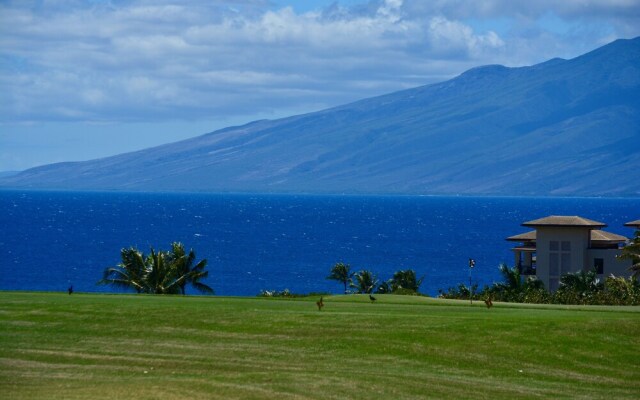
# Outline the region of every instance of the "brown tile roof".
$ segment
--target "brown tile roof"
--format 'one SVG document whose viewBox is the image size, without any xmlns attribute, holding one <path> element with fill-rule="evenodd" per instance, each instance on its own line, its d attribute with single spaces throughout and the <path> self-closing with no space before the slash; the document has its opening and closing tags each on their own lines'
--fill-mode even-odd
<svg viewBox="0 0 640 400">
<path fill-rule="evenodd" d="M 520 242 L 535 241 L 536 239 L 536 230 L 516 235 L 509 237 L 505 240 L 510 241 L 516 241 Z"/>
<path fill-rule="evenodd" d="M 619 243 L 624 242 L 629 239 L 623 236 L 608 232 L 600 230 L 592 230 L 590 233 L 590 237 L 591 241 L 596 242 L 602 242 Z M 512 236 L 505 239 L 509 241 L 528 242 L 536 241 L 537 234 L 535 230 L 521 234 Z"/>
<path fill-rule="evenodd" d="M 590 233 L 590 237 L 592 242 L 613 242 L 617 243 L 624 242 L 629 239 L 623 236 L 608 232 L 600 230 L 592 230 Z"/>
<path fill-rule="evenodd" d="M 510 250 L 514 251 L 512 250 L 517 250 L 523 252 L 529 252 L 533 253 L 536 252 L 536 247 L 534 246 L 518 246 L 520 247 L 515 247 Z"/>
<path fill-rule="evenodd" d="M 628 222 L 623 225 L 627 226 L 640 228 L 640 220 L 636 220 L 634 221 Z"/>
<path fill-rule="evenodd" d="M 522 226 L 533 227 L 543 226 L 562 227 L 581 227 L 600 228 L 608 226 L 601 222 L 591 220 L 578 216 L 549 216 L 543 218 L 526 222 L 522 224 Z"/>
</svg>

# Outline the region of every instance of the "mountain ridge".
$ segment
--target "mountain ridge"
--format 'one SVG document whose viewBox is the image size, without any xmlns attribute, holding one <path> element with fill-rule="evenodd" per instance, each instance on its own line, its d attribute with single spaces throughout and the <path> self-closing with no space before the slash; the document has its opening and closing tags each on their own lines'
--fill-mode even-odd
<svg viewBox="0 0 640 400">
<path fill-rule="evenodd" d="M 259 120 L 240 126 L 225 128 L 183 141 L 90 161 L 54 164 L 33 168 L 16 175 L 0 178 L 0 186 L 38 189 L 180 191 L 428 194 L 602 196 L 636 196 L 640 194 L 638 179 L 623 179 L 638 173 L 640 160 L 640 38 L 618 40 L 593 51 L 569 60 L 553 59 L 529 67 L 482 66 L 471 69 L 450 80 L 395 92 L 315 112 L 273 120 Z"/>
</svg>

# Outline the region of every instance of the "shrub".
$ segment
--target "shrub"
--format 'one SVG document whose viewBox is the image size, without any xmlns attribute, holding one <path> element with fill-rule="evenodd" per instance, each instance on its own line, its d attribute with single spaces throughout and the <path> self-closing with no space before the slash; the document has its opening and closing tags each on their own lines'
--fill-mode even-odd
<svg viewBox="0 0 640 400">
<path fill-rule="evenodd" d="M 261 290 L 261 291 L 258 295 L 258 297 L 284 297 L 286 298 L 301 297 L 300 295 L 296 295 L 292 293 L 291 293 L 289 289 L 285 289 L 280 291 L 274 290 Z"/>
<path fill-rule="evenodd" d="M 392 294 L 397 295 L 406 295 L 417 296 L 421 294 L 416 291 L 411 289 L 402 288 L 400 288 L 393 291 Z"/>
<path fill-rule="evenodd" d="M 612 275 L 612 276 L 606 278 L 605 283 L 605 289 L 604 293 L 609 304 L 622 305 L 640 305 L 640 283 L 636 277 L 627 278 L 621 277 L 616 277 Z"/>
<path fill-rule="evenodd" d="M 409 269 L 407 270 L 400 270 L 395 272 L 391 281 L 391 287 L 393 292 L 395 292 L 399 289 L 407 289 L 416 292 L 418 292 L 420 286 L 424 279 L 424 276 L 418 279 L 414 270 Z"/>
<path fill-rule="evenodd" d="M 470 296 L 471 292 L 469 289 L 470 288 L 461 282 L 457 287 L 451 287 L 444 291 L 441 288 L 437 297 L 447 299 L 463 299 L 468 300 Z M 474 299 L 480 299 L 478 292 L 477 294 L 477 289 L 478 285 L 476 284 L 472 286 L 474 295 Z"/>
</svg>

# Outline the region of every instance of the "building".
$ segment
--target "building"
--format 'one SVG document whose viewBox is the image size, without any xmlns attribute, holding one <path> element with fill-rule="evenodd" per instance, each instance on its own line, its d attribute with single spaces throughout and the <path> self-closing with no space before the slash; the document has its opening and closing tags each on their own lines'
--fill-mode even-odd
<svg viewBox="0 0 640 400">
<path fill-rule="evenodd" d="M 619 260 L 615 257 L 621 254 L 621 247 L 629 239 L 623 236 L 601 230 L 606 224 L 577 216 L 550 216 L 521 224 L 534 230 L 507 238 L 508 241 L 520 242 L 520 244 L 512 249 L 515 256 L 515 264 L 524 276 L 535 276 L 543 282 L 546 288 L 552 291 L 557 290 L 561 276 L 567 273 L 596 269 L 600 279 L 610 275 L 623 276 L 629 276 L 630 262 Z"/>
<path fill-rule="evenodd" d="M 637 228 L 635 229 L 640 230 L 640 220 L 636 220 L 624 224 L 625 226 Z"/>
</svg>

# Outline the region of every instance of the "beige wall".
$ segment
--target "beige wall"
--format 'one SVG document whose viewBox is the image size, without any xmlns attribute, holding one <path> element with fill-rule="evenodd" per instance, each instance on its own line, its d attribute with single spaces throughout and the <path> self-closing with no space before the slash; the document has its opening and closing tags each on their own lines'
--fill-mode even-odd
<svg viewBox="0 0 640 400">
<path fill-rule="evenodd" d="M 616 258 L 617 255 L 621 254 L 621 250 L 613 249 L 591 249 L 587 251 L 588 262 L 585 266 L 587 270 L 591 270 L 594 265 L 594 258 L 602 258 L 604 262 L 603 277 L 606 277 L 611 275 L 628 277 L 632 275 L 628 269 L 631 265 L 631 261 L 627 260 L 621 261 Z"/>
<path fill-rule="evenodd" d="M 537 276 L 544 284 L 547 289 L 554 291 L 557 289 L 560 276 L 569 272 L 577 272 L 583 269 L 587 262 L 587 250 L 589 246 L 590 230 L 585 228 L 565 227 L 537 227 Z"/>
</svg>

